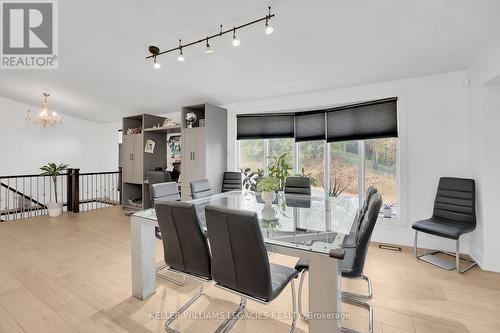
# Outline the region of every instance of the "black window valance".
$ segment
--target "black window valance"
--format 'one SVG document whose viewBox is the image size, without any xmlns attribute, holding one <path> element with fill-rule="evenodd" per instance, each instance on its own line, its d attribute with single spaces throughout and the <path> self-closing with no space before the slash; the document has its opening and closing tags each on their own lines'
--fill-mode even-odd
<svg viewBox="0 0 500 333">
<path fill-rule="evenodd" d="M 327 142 L 349 141 L 393 137 L 398 137 L 398 127 L 397 98 L 390 98 L 327 109 L 294 113 L 237 115 L 237 140 L 249 139 L 294 138 L 296 142 L 318 140 L 327 140 Z"/>
<path fill-rule="evenodd" d="M 311 112 L 303 112 L 295 114 L 295 141 L 298 142 L 305 141 L 322 140 L 326 140 L 325 119 L 325 111 L 313 111 Z"/>
<path fill-rule="evenodd" d="M 347 141 L 369 139 L 393 137 L 398 137 L 397 97 L 388 99 L 380 100 L 333 108 L 326 111 L 327 115 L 327 142 Z"/>
<path fill-rule="evenodd" d="M 294 114 L 254 114 L 250 115 L 237 115 L 237 140 L 252 139 L 286 138 L 294 138 Z"/>
</svg>

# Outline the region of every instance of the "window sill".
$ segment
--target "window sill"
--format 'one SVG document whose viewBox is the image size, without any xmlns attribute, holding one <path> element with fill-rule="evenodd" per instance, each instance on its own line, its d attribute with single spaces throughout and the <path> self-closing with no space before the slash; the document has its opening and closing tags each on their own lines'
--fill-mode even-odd
<svg viewBox="0 0 500 333">
<path fill-rule="evenodd" d="M 380 214 L 378 219 L 378 223 L 385 225 L 400 226 L 405 226 L 402 219 L 400 218 L 402 217 L 394 214 L 393 215 L 393 216 L 389 218 L 385 217 L 381 214 Z"/>
</svg>

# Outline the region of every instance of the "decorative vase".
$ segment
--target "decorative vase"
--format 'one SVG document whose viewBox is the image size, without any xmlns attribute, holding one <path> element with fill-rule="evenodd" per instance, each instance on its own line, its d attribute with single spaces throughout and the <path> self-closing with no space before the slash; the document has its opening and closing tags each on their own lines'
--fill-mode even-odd
<svg viewBox="0 0 500 333">
<path fill-rule="evenodd" d="M 63 205 L 62 203 L 50 202 L 46 204 L 48 212 L 48 215 L 51 217 L 57 217 L 62 215 L 63 209 Z"/>
<path fill-rule="evenodd" d="M 267 191 L 261 193 L 261 197 L 265 204 L 265 206 L 271 206 L 276 197 L 276 193 L 274 192 Z"/>
<path fill-rule="evenodd" d="M 383 208 L 383 216 L 386 218 L 391 218 L 393 213 L 392 208 Z"/>
</svg>

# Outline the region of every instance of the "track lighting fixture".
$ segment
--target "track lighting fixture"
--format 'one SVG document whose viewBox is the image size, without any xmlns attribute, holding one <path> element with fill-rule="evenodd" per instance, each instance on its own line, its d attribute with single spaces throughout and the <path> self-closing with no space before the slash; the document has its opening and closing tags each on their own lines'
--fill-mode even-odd
<svg viewBox="0 0 500 333">
<path fill-rule="evenodd" d="M 233 36 L 232 45 L 235 47 L 240 45 L 241 41 L 236 36 L 236 28 L 233 28 Z"/>
<path fill-rule="evenodd" d="M 182 45 L 181 39 L 179 42 L 179 46 L 160 52 L 159 48 L 155 46 L 150 46 L 148 51 L 152 54 L 148 56 L 147 55 L 146 59 L 152 58 L 153 62 L 154 68 L 160 68 L 161 66 L 157 60 L 157 56 L 179 50 L 179 54 L 177 58 L 180 61 L 186 61 L 183 53 L 183 49 L 190 46 L 201 43 L 206 43 L 205 53 L 209 54 L 214 52 L 210 45 L 209 40 L 219 37 L 232 32 L 233 35 L 232 44 L 235 47 L 241 44 L 240 39 L 236 35 L 236 31 L 251 25 L 256 24 L 260 22 L 265 22 L 265 34 L 267 35 L 271 34 L 275 30 L 271 24 L 271 18 L 275 17 L 275 14 L 271 14 L 271 7 L 268 7 L 268 14 L 265 16 L 250 22 L 232 28 L 224 31 L 222 25 L 220 25 L 220 30 L 217 34 L 211 35 L 195 41 Z"/>
<path fill-rule="evenodd" d="M 214 51 L 211 47 L 209 43 L 209 39 L 207 36 L 206 41 L 206 46 L 205 53 L 209 54 L 214 52 Z"/>
</svg>

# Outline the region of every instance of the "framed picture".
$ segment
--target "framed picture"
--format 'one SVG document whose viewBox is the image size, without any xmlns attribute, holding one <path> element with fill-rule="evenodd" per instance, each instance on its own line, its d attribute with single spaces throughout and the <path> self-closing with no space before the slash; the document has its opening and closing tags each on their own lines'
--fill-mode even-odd
<svg viewBox="0 0 500 333">
<path fill-rule="evenodd" d="M 146 139 L 145 150 L 143 150 L 147 153 L 151 153 L 152 154 L 154 153 L 155 143 L 153 140 L 148 139 L 147 141 Z"/>
<path fill-rule="evenodd" d="M 181 159 L 181 135 L 179 134 L 171 134 L 167 136 L 168 152 L 168 157 L 171 163 L 182 160 Z"/>
</svg>

